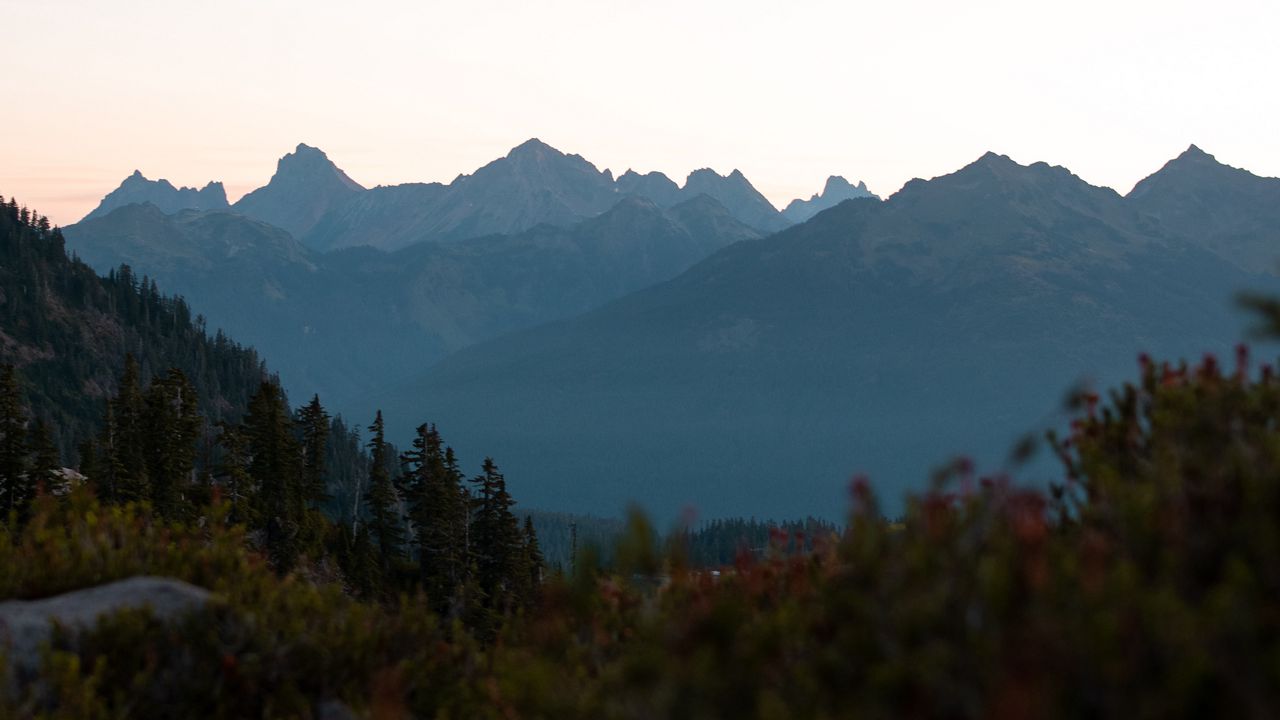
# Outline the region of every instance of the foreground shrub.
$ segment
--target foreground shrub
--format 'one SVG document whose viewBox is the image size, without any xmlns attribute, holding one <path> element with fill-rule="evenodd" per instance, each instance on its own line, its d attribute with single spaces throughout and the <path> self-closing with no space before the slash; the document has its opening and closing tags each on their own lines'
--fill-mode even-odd
<svg viewBox="0 0 1280 720">
<path fill-rule="evenodd" d="M 945 485 L 911 501 L 903 523 L 885 523 L 865 482 L 854 483 L 855 511 L 846 535 L 808 555 L 744 561 L 720 576 L 672 569 L 669 583 L 653 597 L 613 580 L 601 580 L 587 596 L 562 587 L 549 592 L 543 611 L 498 655 L 513 705 L 587 717 L 1135 717 L 1270 716 L 1280 701 L 1280 390 L 1267 368 L 1254 380 L 1241 368 L 1226 375 L 1212 359 L 1192 370 L 1143 363 L 1142 379 L 1107 398 L 1084 397 L 1081 416 L 1055 448 L 1064 461 L 1065 477 L 1049 494 L 1016 486 L 1004 478 L 974 478 L 967 463 L 957 463 Z M 559 691 L 551 698 L 542 682 L 552 677 Z"/>
<path fill-rule="evenodd" d="M 461 631 L 446 634 L 423 602 L 406 598 L 393 607 L 354 602 L 340 586 L 311 584 L 295 576 L 279 578 L 261 557 L 246 550 L 242 531 L 206 518 L 202 529 L 161 522 L 143 506 L 103 507 L 84 493 L 75 493 L 66 501 L 44 498 L 25 527 L 15 535 L 0 535 L 0 599 L 38 598 L 134 575 L 166 575 L 215 590 L 219 601 L 177 623 L 164 625 L 144 611 L 129 611 L 106 618 L 90 633 L 57 633 L 47 658 L 44 682 L 5 699 L 0 716 L 101 717 L 310 717 L 320 702 L 338 700 L 361 709 L 379 702 L 393 708 L 413 705 L 446 708 L 468 704 L 473 646 Z"/>
</svg>

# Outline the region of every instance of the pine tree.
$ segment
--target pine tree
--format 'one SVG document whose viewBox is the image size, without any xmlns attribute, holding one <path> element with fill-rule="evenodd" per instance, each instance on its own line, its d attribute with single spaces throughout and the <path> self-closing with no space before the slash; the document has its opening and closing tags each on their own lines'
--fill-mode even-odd
<svg viewBox="0 0 1280 720">
<path fill-rule="evenodd" d="M 0 370 L 0 521 L 12 515 L 23 516 L 34 494 L 35 486 L 29 471 L 27 458 L 28 452 L 25 411 L 15 369 L 12 365 L 4 365 Z"/>
<path fill-rule="evenodd" d="M 79 444 L 77 451 L 79 462 L 77 466 L 78 471 L 90 481 L 99 474 L 99 454 L 97 446 L 93 439 L 87 438 Z"/>
<path fill-rule="evenodd" d="M 519 602 L 519 588 L 526 583 L 527 569 L 523 562 L 525 550 L 518 522 L 511 510 L 514 502 L 506 489 L 505 479 L 491 458 L 485 458 L 481 474 L 473 481 L 478 487 L 475 500 L 475 511 L 472 527 L 473 552 L 480 586 L 489 599 L 490 608 L 498 612 L 505 612 Z"/>
<path fill-rule="evenodd" d="M 109 398 L 105 403 L 102 426 L 97 443 L 89 446 L 94 454 L 82 459 L 87 477 L 104 503 L 111 504 L 121 502 L 120 483 L 126 472 L 121 461 L 122 453 L 120 449 L 121 439 L 115 413 L 115 401 Z"/>
<path fill-rule="evenodd" d="M 126 358 L 125 367 L 113 405 L 114 415 L 114 426 L 111 463 L 117 474 L 114 480 L 114 501 L 121 502 L 142 501 L 150 498 L 150 485 L 147 475 L 146 449 L 148 429 L 146 408 L 141 388 L 139 365 L 131 353 Z"/>
<path fill-rule="evenodd" d="M 380 409 L 369 429 L 372 436 L 367 446 L 370 452 L 369 489 L 366 498 L 368 519 L 366 527 L 381 569 L 385 573 L 401 555 L 405 539 L 396 507 L 398 498 L 389 468 L 389 447 L 385 439 L 385 427 Z"/>
<path fill-rule="evenodd" d="M 326 460 L 330 428 L 330 417 L 321 404 L 318 395 L 314 395 L 312 401 L 298 411 L 297 421 L 302 433 L 303 469 L 303 484 L 306 502 L 312 507 L 317 508 L 327 499 L 327 475 Z"/>
<path fill-rule="evenodd" d="M 257 393 L 250 399 L 243 425 L 248 449 L 248 470 L 257 490 L 257 514 L 265 534 L 265 545 L 274 566 L 281 572 L 291 570 L 301 550 L 299 536 L 304 518 L 298 515 L 302 494 L 302 453 L 293 431 L 293 425 L 284 394 L 277 382 L 267 380 L 262 382 Z"/>
<path fill-rule="evenodd" d="M 527 575 L 527 584 L 524 589 L 523 606 L 531 606 L 538 596 L 543 582 L 545 567 L 545 560 L 540 549 L 535 529 L 531 517 L 526 515 L 523 528 L 524 542 L 524 551 L 523 558 L 524 570 Z"/>
<path fill-rule="evenodd" d="M 467 510 L 461 474 L 451 467 L 442 439 L 433 425 L 423 424 L 418 429 L 410 450 L 401 457 L 406 469 L 406 484 L 409 496 L 409 514 L 413 523 L 420 575 L 424 588 L 438 612 L 447 612 L 466 580 Z"/>
<path fill-rule="evenodd" d="M 231 523 L 254 527 L 259 525 L 257 510 L 258 505 L 255 485 L 249 470 L 249 455 L 248 442 L 244 431 L 241 427 L 223 422 L 218 425 L 221 432 L 218 443 L 221 449 L 221 461 L 215 470 L 215 482 L 223 498 L 230 506 L 230 514 L 228 519 Z"/>
<path fill-rule="evenodd" d="M 153 382 L 146 395 L 145 437 L 142 442 L 147 463 L 147 475 L 150 484 L 149 495 L 157 512 L 164 518 L 175 519 L 189 515 L 192 508 L 186 497 L 194 482 L 196 451 L 204 422 L 198 408 L 196 391 L 181 371 L 174 367 L 163 379 Z"/>
<path fill-rule="evenodd" d="M 363 596 L 373 595 L 385 577 L 379 565 L 378 551 L 371 540 L 367 527 L 361 527 L 356 531 L 349 554 L 348 567 L 346 571 L 348 581 L 354 591 Z"/>
<path fill-rule="evenodd" d="M 299 522 L 298 548 L 304 553 L 317 554 L 323 551 L 323 547 L 330 525 L 323 512 L 323 504 L 328 499 L 326 462 L 330 427 L 330 418 L 315 394 L 309 403 L 297 411 L 294 422 L 300 436 L 301 466 L 300 484 L 293 500 L 292 514 Z"/>
</svg>

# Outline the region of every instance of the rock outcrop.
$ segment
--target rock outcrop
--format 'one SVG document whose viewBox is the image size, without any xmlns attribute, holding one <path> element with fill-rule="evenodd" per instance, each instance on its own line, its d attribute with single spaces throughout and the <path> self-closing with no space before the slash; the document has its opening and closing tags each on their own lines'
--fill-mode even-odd
<svg viewBox="0 0 1280 720">
<path fill-rule="evenodd" d="M 11 682 L 25 682 L 39 671 L 42 647 L 48 643 L 56 624 L 69 629 L 89 629 L 102 617 L 124 610 L 147 608 L 159 619 L 172 619 L 206 606 L 214 597 L 208 590 L 180 581 L 167 578 L 140 576 L 39 600 L 0 602 L 0 652 L 6 659 L 6 666 Z"/>
</svg>

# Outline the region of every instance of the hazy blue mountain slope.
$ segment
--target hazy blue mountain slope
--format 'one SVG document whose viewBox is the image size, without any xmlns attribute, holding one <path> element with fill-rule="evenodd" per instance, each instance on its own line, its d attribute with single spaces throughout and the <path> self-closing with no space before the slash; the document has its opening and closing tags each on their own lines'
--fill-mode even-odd
<svg viewBox="0 0 1280 720">
<path fill-rule="evenodd" d="M 425 245 L 410 248 L 393 255 L 402 271 L 394 285 L 400 289 L 400 306 L 407 309 L 416 324 L 440 333 L 451 350 L 516 329 L 582 313 L 612 299 L 675 276 L 709 254 L 733 242 L 759 237 L 758 233 L 731 218 L 722 206 L 703 196 L 666 211 L 641 198 L 626 199 L 605 214 L 565 229 L 545 224 L 515 235 L 495 235 L 449 246 Z"/>
<path fill-rule="evenodd" d="M 354 196 L 325 214 L 302 240 L 309 247 L 321 251 L 365 245 L 387 250 L 394 250 L 432 237 L 428 229 L 440 200 L 447 192 L 447 186 L 437 183 L 408 183 L 400 185 L 376 187 Z"/>
<path fill-rule="evenodd" d="M 298 392 L 324 391 L 325 395 L 357 395 L 380 386 L 372 366 L 355 350 L 386 351 L 387 338 L 395 338 L 399 352 L 440 354 L 444 348 L 432 340 L 410 332 L 387 308 L 392 306 L 391 297 L 378 278 L 369 278 L 355 266 L 321 263 L 319 255 L 305 249 L 284 230 L 228 212 L 183 212 L 167 216 L 151 205 L 124 207 L 104 217 L 79 223 L 65 229 L 68 248 L 101 273 L 121 264 L 129 264 L 137 274 L 151 276 L 167 292 L 181 293 L 215 326 L 258 348 L 283 373 L 287 386 Z"/>
<path fill-rule="evenodd" d="M 495 235 L 455 244 L 422 244 L 391 254 L 362 246 L 323 254 L 307 249 L 281 229 L 228 212 L 184 212 L 168 216 L 151 205 L 131 206 L 66 229 L 68 247 L 102 271 L 123 263 L 157 279 L 165 290 L 183 293 L 216 325 L 260 349 L 282 373 L 292 389 L 321 393 L 334 408 L 365 411 L 371 394 L 417 374 L 449 352 L 502 333 L 585 312 L 609 300 L 672 277 L 723 246 L 760 235 L 729 216 L 725 208 L 701 196 L 666 211 L 641 198 L 626 198 L 609 212 L 566 228 L 543 224 L 514 236 Z"/>
<path fill-rule="evenodd" d="M 463 455 L 484 451 L 499 456 L 529 502 L 576 511 L 612 512 L 633 498 L 664 514 L 691 503 L 707 513 L 786 516 L 821 511 L 834 518 L 844 511 L 844 486 L 851 473 L 866 471 L 888 499 L 926 482 L 928 469 L 963 451 L 997 466 L 1020 432 L 1033 429 L 1058 407 L 1065 389 L 1083 377 L 1111 379 L 1132 375 L 1138 352 L 1193 357 L 1206 350 L 1227 351 L 1240 336 L 1241 321 L 1231 300 L 1245 286 L 1278 289 L 1275 280 L 1246 272 L 1180 236 L 1162 233 L 1114 191 L 1089 186 L 1065 170 L 1041 164 L 1025 167 L 991 153 L 957 173 L 928 182 L 915 180 L 886 202 L 850 200 L 778 235 L 729 246 L 668 283 L 635 293 L 579 318 L 506 336 L 456 353 L 417 381 L 382 397 L 390 418 L 428 415 L 445 427 Z"/>
</svg>

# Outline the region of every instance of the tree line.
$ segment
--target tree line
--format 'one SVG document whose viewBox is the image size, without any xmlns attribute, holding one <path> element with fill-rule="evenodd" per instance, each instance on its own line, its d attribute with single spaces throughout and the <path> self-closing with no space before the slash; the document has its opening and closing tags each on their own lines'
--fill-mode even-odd
<svg viewBox="0 0 1280 720">
<path fill-rule="evenodd" d="M 104 401 L 100 432 L 81 446 L 79 474 L 64 470 L 46 424 L 30 419 L 13 366 L 0 366 L 0 506 L 11 525 L 21 525 L 38 494 L 65 492 L 70 484 L 85 481 L 104 505 L 142 504 L 167 522 L 193 524 L 208 516 L 211 505 L 225 505 L 229 523 L 245 526 L 250 541 L 282 575 L 303 565 L 321 569 L 335 566 L 354 594 L 385 600 L 406 592 L 422 591 L 443 619 L 460 619 L 475 628 L 494 628 L 497 619 L 528 607 L 536 598 L 545 567 L 531 519 L 518 520 L 504 476 L 492 458 L 485 458 L 480 473 L 469 479 L 433 424 L 421 424 L 409 450 L 398 453 L 388 440 L 380 411 L 371 424 L 363 492 L 349 523 L 333 519 L 325 511 L 330 488 L 329 443 L 336 424 L 317 397 L 293 411 L 276 379 L 263 379 L 240 422 L 219 421 L 212 462 L 198 459 L 202 417 L 194 388 L 176 367 L 144 387 L 135 358 L 129 356 L 115 395 Z"/>
</svg>

